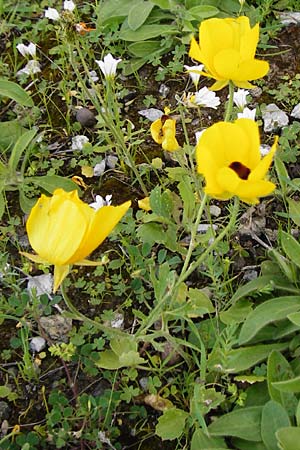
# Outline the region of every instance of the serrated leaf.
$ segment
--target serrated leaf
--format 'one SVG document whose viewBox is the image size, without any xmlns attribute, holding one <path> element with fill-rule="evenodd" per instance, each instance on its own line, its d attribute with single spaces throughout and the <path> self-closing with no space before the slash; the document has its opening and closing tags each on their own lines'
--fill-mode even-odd
<svg viewBox="0 0 300 450">
<path fill-rule="evenodd" d="M 154 6 L 154 4 L 149 1 L 145 0 L 143 0 L 131 7 L 128 16 L 128 25 L 130 29 L 135 31 L 136 30 L 146 21 Z"/>
<path fill-rule="evenodd" d="M 180 437 L 183 432 L 185 427 L 185 423 L 188 417 L 188 413 L 180 409 L 176 408 L 172 408 L 165 411 L 162 416 L 158 420 L 156 427 L 155 432 L 162 440 L 173 440 Z"/>
<path fill-rule="evenodd" d="M 31 98 L 27 92 L 21 87 L 17 84 L 8 80 L 0 79 L 0 95 L 11 99 L 22 105 L 27 107 L 31 107 L 34 106 L 33 100 Z"/>
<path fill-rule="evenodd" d="M 266 301 L 253 310 L 248 316 L 242 326 L 239 338 L 239 344 L 241 345 L 247 342 L 257 334 L 263 327 L 272 322 L 284 319 L 286 318 L 288 314 L 298 311 L 300 308 L 300 296 L 285 296 L 276 298 Z"/>
<path fill-rule="evenodd" d="M 277 439 L 275 433 L 281 428 L 290 426 L 290 422 L 289 417 L 286 411 L 280 403 L 271 400 L 265 404 L 262 411 L 261 432 L 262 440 L 268 450 L 278 450 Z"/>
<path fill-rule="evenodd" d="M 240 408 L 229 413 L 223 415 L 218 418 L 207 427 L 211 436 L 235 436 L 247 440 L 257 442 L 261 441 L 260 422 L 261 424 L 262 406 L 254 406 L 256 407 Z"/>
</svg>

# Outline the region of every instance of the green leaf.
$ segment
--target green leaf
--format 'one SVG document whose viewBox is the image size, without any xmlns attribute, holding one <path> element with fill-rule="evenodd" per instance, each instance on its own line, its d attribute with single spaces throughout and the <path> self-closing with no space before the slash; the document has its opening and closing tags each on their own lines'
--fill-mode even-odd
<svg viewBox="0 0 300 450">
<path fill-rule="evenodd" d="M 168 10 L 170 9 L 170 5 L 169 0 L 151 0 L 151 4 L 152 2 L 153 4 L 158 6 L 159 8 Z"/>
<path fill-rule="evenodd" d="M 139 3 L 140 0 L 109 0 L 111 1 L 101 2 L 96 9 L 97 14 L 100 27 L 106 24 L 109 24 L 112 20 L 116 20 L 123 23 L 124 17 L 128 16 L 130 10 L 134 4 Z"/>
<path fill-rule="evenodd" d="M 27 130 L 23 135 L 18 138 L 11 152 L 11 155 L 8 162 L 8 166 L 11 171 L 15 172 L 19 163 L 22 154 L 37 133 L 37 129 Z"/>
<path fill-rule="evenodd" d="M 251 302 L 247 299 L 241 299 L 230 307 L 227 311 L 224 311 L 220 312 L 220 318 L 223 323 L 226 324 L 240 323 L 243 322 L 250 313 L 252 310 L 252 302 Z"/>
<path fill-rule="evenodd" d="M 29 198 L 27 197 L 22 189 L 19 189 L 19 198 L 20 206 L 22 210 L 25 214 L 27 214 L 29 213 L 36 202 L 38 200 L 35 198 Z"/>
<path fill-rule="evenodd" d="M 186 303 L 186 308 L 184 311 L 187 316 L 193 318 L 201 316 L 208 313 L 212 313 L 216 310 L 208 296 L 201 289 L 193 288 L 188 289 L 188 295 L 189 299 Z"/>
<path fill-rule="evenodd" d="M 213 436 L 235 436 L 247 440 L 257 442 L 261 441 L 260 422 L 261 424 L 262 407 L 258 406 L 245 408 L 240 408 L 229 413 L 223 415 L 218 418 L 208 426 L 209 433 Z"/>
<path fill-rule="evenodd" d="M 275 434 L 280 428 L 285 427 L 290 427 L 290 422 L 289 417 L 286 411 L 280 403 L 270 400 L 263 408 L 262 412 L 261 431 L 262 440 L 268 450 L 278 450 L 277 439 Z"/>
<path fill-rule="evenodd" d="M 133 41 L 131 42 L 141 41 L 154 38 L 154 37 L 172 34 L 176 34 L 178 31 L 176 27 L 169 25 L 159 25 L 153 24 L 149 25 L 145 24 L 147 25 L 143 25 L 135 31 L 128 29 L 121 29 L 119 35 L 119 39 L 127 41 Z"/>
<path fill-rule="evenodd" d="M 201 429 L 197 429 L 194 433 L 192 438 L 190 450 L 216 450 L 227 449 L 226 445 L 223 439 L 219 438 L 214 438 L 210 436 L 207 436 Z"/>
<path fill-rule="evenodd" d="M 272 383 L 273 387 L 274 387 L 280 391 L 285 392 L 293 393 L 300 392 L 300 376 L 291 379 L 283 381 L 275 382 Z"/>
<path fill-rule="evenodd" d="M 280 235 L 281 239 L 281 244 L 283 249 L 285 253 L 291 261 L 299 267 L 300 267 L 300 245 L 296 239 L 290 234 L 286 232 L 282 231 L 281 231 Z"/>
<path fill-rule="evenodd" d="M 279 445 L 282 450 L 300 450 L 300 428 L 298 427 L 284 427 L 286 428 L 282 428 L 276 432 L 276 436 L 279 442 Z"/>
<path fill-rule="evenodd" d="M 233 445 L 235 449 L 244 450 L 267 450 L 265 446 L 262 442 L 251 442 L 247 441 L 237 438 L 232 438 L 231 440 Z"/>
<path fill-rule="evenodd" d="M 186 419 L 189 417 L 188 413 L 180 409 L 176 408 L 172 408 L 165 411 L 162 416 L 158 420 L 156 427 L 155 432 L 162 440 L 172 440 L 180 437 L 184 430 L 185 426 Z"/>
<path fill-rule="evenodd" d="M 0 95 L 12 99 L 23 106 L 30 107 L 34 106 L 33 100 L 31 98 L 27 92 L 21 87 L 17 84 L 13 82 L 7 81 L 9 80 L 0 79 Z"/>
<path fill-rule="evenodd" d="M 247 369 L 253 366 L 259 362 L 265 360 L 273 349 L 276 350 L 283 350 L 288 347 L 288 343 L 279 343 L 281 344 L 276 344 L 258 345 L 235 349 L 229 351 L 226 361 L 226 372 L 231 373 L 237 373 Z"/>
<path fill-rule="evenodd" d="M 245 343 L 255 336 L 263 327 L 272 322 L 286 318 L 288 314 L 298 311 L 300 308 L 300 296 L 285 296 L 276 298 L 266 301 L 260 305 L 251 312 L 242 326 L 239 338 L 239 344 L 241 345 Z"/>
<path fill-rule="evenodd" d="M 49 193 L 53 193 L 54 189 L 61 188 L 68 192 L 71 191 L 76 190 L 80 192 L 80 189 L 78 185 L 71 180 L 57 175 L 45 175 L 47 176 L 34 177 L 30 177 L 30 182 L 40 187 Z"/>
<path fill-rule="evenodd" d="M 0 219 L 1 219 L 3 215 L 5 210 L 6 202 L 3 194 L 2 193 L 1 191 L 0 194 Z"/>
<path fill-rule="evenodd" d="M 300 312 L 295 312 L 297 313 L 292 313 L 287 316 L 287 317 L 292 323 L 298 327 L 300 327 Z"/>
<path fill-rule="evenodd" d="M 27 131 L 27 129 L 21 126 L 19 122 L 16 120 L 12 121 L 10 121 L 0 122 L 0 148 L 4 151 L 5 151 L 11 147 L 17 140 L 21 135 Z"/>
<path fill-rule="evenodd" d="M 187 12 L 195 19 L 200 21 L 207 18 L 215 16 L 219 13 L 219 11 L 216 7 L 207 5 L 198 5 L 200 6 L 195 6 L 188 10 Z"/>
<path fill-rule="evenodd" d="M 0 387 L 0 398 L 4 398 L 9 396 L 11 392 L 11 389 L 8 387 L 4 385 L 3 385 L 1 386 Z"/>
<path fill-rule="evenodd" d="M 287 200 L 289 207 L 289 216 L 294 222 L 297 226 L 300 226 L 300 202 L 290 198 L 287 198 Z"/>
<path fill-rule="evenodd" d="M 244 297 L 248 296 L 252 294 L 255 294 L 265 289 L 268 285 L 272 285 L 274 279 L 273 275 L 269 274 L 271 275 L 267 275 L 259 277 L 238 288 L 238 289 L 232 297 L 230 301 L 230 304 L 232 304 Z"/>
<path fill-rule="evenodd" d="M 161 49 L 160 41 L 150 40 L 147 41 L 135 42 L 128 45 L 128 48 L 129 52 L 138 57 L 148 57 L 152 54 Z"/>
<path fill-rule="evenodd" d="M 154 6 L 154 4 L 149 1 L 145 0 L 146 1 L 143 0 L 131 7 L 128 16 L 128 25 L 130 29 L 135 31 L 136 30 L 145 22 L 152 10 Z"/>
</svg>

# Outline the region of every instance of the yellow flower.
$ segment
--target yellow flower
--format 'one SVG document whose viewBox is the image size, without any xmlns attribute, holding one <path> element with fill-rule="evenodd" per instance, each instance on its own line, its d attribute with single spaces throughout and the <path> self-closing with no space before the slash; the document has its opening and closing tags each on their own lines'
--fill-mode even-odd
<svg viewBox="0 0 300 450">
<path fill-rule="evenodd" d="M 138 204 L 139 208 L 145 210 L 143 211 L 149 212 L 151 209 L 150 203 L 150 199 L 149 197 L 145 197 L 142 199 L 138 200 Z"/>
<path fill-rule="evenodd" d="M 189 54 L 190 57 L 204 64 L 206 72 L 201 72 L 201 74 L 217 80 L 210 89 L 215 90 L 219 90 L 224 87 L 231 81 L 237 86 L 241 88 L 254 88 L 247 80 L 256 80 L 266 75 L 269 69 L 269 65 L 266 61 L 255 59 L 255 54 L 257 45 L 259 38 L 259 23 L 252 28 L 250 27 L 249 18 L 244 16 L 236 18 L 213 18 L 205 20 L 200 24 L 199 33 L 199 44 L 193 37 L 192 39 Z"/>
<path fill-rule="evenodd" d="M 278 138 L 276 138 L 270 151 L 265 157 L 261 158 L 259 132 L 256 122 L 249 119 L 238 119 L 234 123 L 224 122 L 220 122 L 215 124 L 203 132 L 196 147 L 197 168 L 199 173 L 204 175 L 206 182 L 205 192 L 211 196 L 225 201 L 235 195 L 239 197 L 247 203 L 252 204 L 258 203 L 258 198 L 264 196 L 269 195 L 275 188 L 275 184 L 265 179 L 269 168 L 272 162 L 273 156 L 276 150 Z"/>
<path fill-rule="evenodd" d="M 102 243 L 130 207 L 131 201 L 126 202 L 119 206 L 104 206 L 96 211 L 78 198 L 78 191 L 66 192 L 61 189 L 56 189 L 51 197 L 41 196 L 31 211 L 26 225 L 29 241 L 37 255 L 21 252 L 25 256 L 37 263 L 54 264 L 54 286 L 53 291 L 55 292 L 69 272 L 70 265 L 74 264 L 81 265 L 97 265 L 102 264 L 84 259 Z"/>
<path fill-rule="evenodd" d="M 157 120 L 152 123 L 150 129 L 153 140 L 157 143 L 161 145 L 164 150 L 169 151 L 174 151 L 180 148 L 175 136 L 176 134 L 176 121 L 167 115 L 163 115 L 160 119 Z"/>
</svg>

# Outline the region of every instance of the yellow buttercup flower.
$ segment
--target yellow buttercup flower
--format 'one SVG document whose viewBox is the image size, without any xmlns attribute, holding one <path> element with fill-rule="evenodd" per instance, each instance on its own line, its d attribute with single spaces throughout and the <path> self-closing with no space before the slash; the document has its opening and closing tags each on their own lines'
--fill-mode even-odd
<svg viewBox="0 0 300 450">
<path fill-rule="evenodd" d="M 264 196 L 268 195 L 276 188 L 275 184 L 267 180 L 266 176 L 276 150 L 278 138 L 276 137 L 273 145 L 270 151 L 265 157 L 261 158 L 260 149 L 260 142 L 258 126 L 252 119 L 237 119 L 234 123 L 224 122 L 218 122 L 203 132 L 198 142 L 196 149 L 197 168 L 198 172 L 204 176 L 206 183 L 205 192 L 212 197 L 223 200 L 227 200 L 233 196 L 237 196 L 242 200 L 250 204 L 255 204 L 259 202 L 258 198 Z"/>
<path fill-rule="evenodd" d="M 175 137 L 176 133 L 176 121 L 167 115 L 163 115 L 160 119 L 158 119 L 152 123 L 150 129 L 153 140 L 157 143 L 161 145 L 164 150 L 169 151 L 175 151 L 179 149 L 179 145 Z"/>
<path fill-rule="evenodd" d="M 68 274 L 72 264 L 83 265 L 98 265 L 102 263 L 90 261 L 85 258 L 101 244 L 130 207 L 130 200 L 118 206 L 104 206 L 96 211 L 78 198 L 78 191 L 66 192 L 61 189 L 56 189 L 51 197 L 41 196 L 31 211 L 26 225 L 29 241 L 37 255 L 21 252 L 25 256 L 37 263 L 54 264 L 54 293 Z"/>
<path fill-rule="evenodd" d="M 259 38 L 259 23 L 251 28 L 249 18 L 244 16 L 236 18 L 213 18 L 205 20 L 200 24 L 199 33 L 199 44 L 193 37 L 192 39 L 189 54 L 190 57 L 204 64 L 206 70 L 200 73 L 217 81 L 211 87 L 212 90 L 219 90 L 224 87 L 231 81 L 238 87 L 247 89 L 255 87 L 248 81 L 258 79 L 266 75 L 269 69 L 269 65 L 266 61 L 255 59 L 255 53 Z"/>
</svg>

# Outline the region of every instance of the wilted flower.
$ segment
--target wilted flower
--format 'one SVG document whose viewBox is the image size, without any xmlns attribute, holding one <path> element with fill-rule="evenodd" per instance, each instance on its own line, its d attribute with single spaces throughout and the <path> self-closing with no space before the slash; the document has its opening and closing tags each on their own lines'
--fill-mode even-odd
<svg viewBox="0 0 300 450">
<path fill-rule="evenodd" d="M 65 0 L 63 6 L 64 10 L 67 10 L 72 12 L 76 7 L 75 3 L 71 0 Z"/>
<path fill-rule="evenodd" d="M 252 110 L 247 107 L 245 107 L 242 112 L 238 113 L 237 115 L 239 119 L 242 118 L 247 118 L 253 120 L 255 120 L 256 110 L 256 108 L 252 109 Z"/>
<path fill-rule="evenodd" d="M 28 55 L 32 56 L 30 57 L 35 57 L 36 55 L 36 45 L 33 43 L 31 42 L 27 45 L 25 45 L 21 43 L 16 46 L 17 49 L 21 55 L 25 57 Z"/>
<path fill-rule="evenodd" d="M 255 80 L 266 75 L 269 69 L 269 64 L 265 61 L 255 59 L 255 54 L 259 36 L 259 23 L 252 28 L 250 26 L 249 17 L 241 16 L 237 18 L 213 18 L 202 21 L 199 30 L 199 44 L 193 37 L 192 39 L 189 54 L 190 57 L 204 64 L 205 70 L 202 74 L 210 78 L 214 78 L 216 81 L 211 88 L 213 90 L 219 90 L 226 86 L 231 81 L 237 86 L 243 88 L 253 88 L 248 80 Z"/>
<path fill-rule="evenodd" d="M 96 62 L 101 70 L 105 78 L 114 78 L 116 74 L 117 65 L 123 60 L 121 59 L 115 59 L 110 53 L 104 57 L 103 61 L 101 60 L 96 60 Z"/>
<path fill-rule="evenodd" d="M 216 96 L 215 92 L 210 91 L 207 87 L 203 87 L 203 88 L 196 92 L 193 99 L 194 103 L 198 106 L 205 107 L 209 107 L 215 109 L 220 105 L 220 101 L 219 97 Z"/>
<path fill-rule="evenodd" d="M 75 28 L 77 32 L 81 35 L 85 35 L 88 32 L 95 30 L 95 28 L 91 28 L 87 26 L 85 22 L 80 22 L 76 24 L 75 23 Z"/>
<path fill-rule="evenodd" d="M 266 176 L 276 150 L 278 138 L 276 138 L 270 152 L 263 158 L 261 158 L 260 149 L 260 143 L 258 125 L 254 121 L 247 119 L 238 119 L 234 123 L 224 122 L 219 122 L 210 127 L 202 134 L 196 148 L 197 168 L 199 173 L 204 175 L 206 183 L 205 192 L 213 197 L 223 200 L 227 200 L 233 196 L 237 196 L 247 203 L 252 204 L 258 203 L 258 198 L 264 196 L 269 195 L 275 188 L 274 183 L 266 180 Z"/>
<path fill-rule="evenodd" d="M 58 11 L 54 8 L 48 7 L 45 11 L 45 17 L 54 21 L 56 21 L 60 19 L 60 15 Z"/>
<path fill-rule="evenodd" d="M 236 106 L 242 111 L 245 107 L 247 104 L 247 95 L 249 95 L 249 90 L 239 89 L 233 94 L 233 101 Z"/>
<path fill-rule="evenodd" d="M 152 123 L 150 129 L 152 137 L 154 141 L 162 146 L 163 150 L 170 151 L 174 151 L 180 148 L 175 136 L 176 134 L 176 121 L 167 115 L 163 115 L 160 119 L 158 119 Z"/>
<path fill-rule="evenodd" d="M 41 72 L 41 68 L 39 62 L 35 60 L 29 60 L 25 67 L 21 69 L 17 72 L 17 76 L 24 74 L 31 75 Z"/>
<path fill-rule="evenodd" d="M 75 151 L 76 150 L 82 150 L 85 144 L 86 144 L 89 142 L 89 138 L 83 135 L 79 135 L 72 137 L 72 144 L 71 149 Z"/>
<path fill-rule="evenodd" d="M 193 82 L 197 89 L 198 83 L 204 66 L 202 63 L 201 65 L 197 65 L 193 66 L 184 65 L 184 67 L 188 72 Z"/>
<path fill-rule="evenodd" d="M 77 191 L 67 192 L 61 189 L 54 190 L 53 197 L 48 197 L 43 194 L 31 211 L 26 225 L 29 241 L 36 254 L 20 252 L 34 262 L 54 265 L 54 284 L 53 291 L 55 292 L 68 274 L 72 264 L 91 266 L 101 264 L 98 262 L 94 262 L 84 259 L 102 243 L 130 207 L 131 201 L 126 202 L 119 206 L 104 206 L 97 211 L 79 199 Z"/>
<path fill-rule="evenodd" d="M 96 201 L 88 205 L 91 207 L 96 211 L 104 206 L 108 206 L 112 204 L 111 203 L 112 195 L 107 195 L 106 194 L 105 199 L 101 196 L 100 195 L 96 195 L 95 200 Z"/>
</svg>

